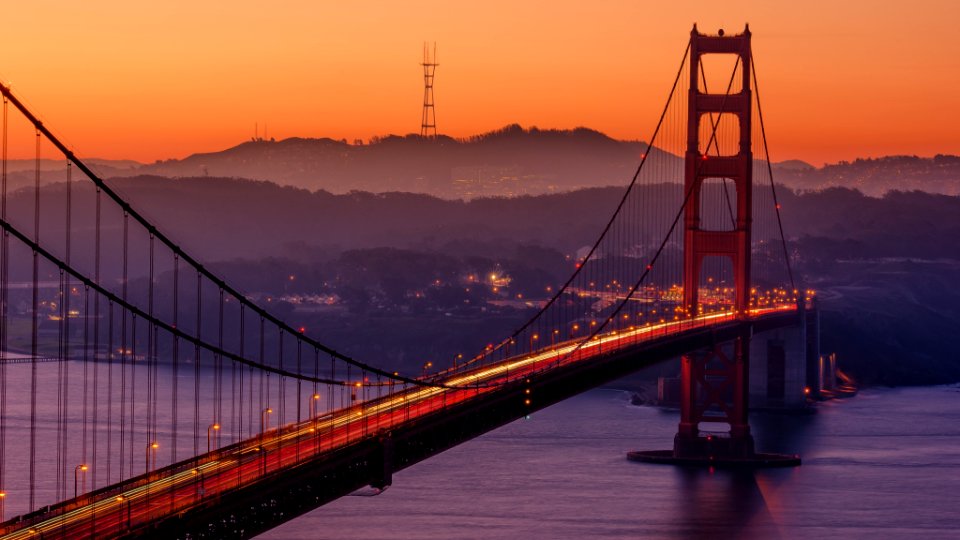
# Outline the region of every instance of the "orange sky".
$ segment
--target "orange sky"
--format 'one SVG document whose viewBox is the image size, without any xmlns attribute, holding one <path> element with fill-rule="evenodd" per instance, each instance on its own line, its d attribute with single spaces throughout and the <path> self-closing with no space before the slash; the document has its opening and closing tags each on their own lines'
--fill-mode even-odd
<svg viewBox="0 0 960 540">
<path fill-rule="evenodd" d="M 584 1 L 382 2 L 356 1 L 169 1 L 148 3 L 124 1 L 58 2 L 40 0 L 3 6 L 0 15 L 0 74 L 80 155 L 150 161 L 221 149 L 250 138 L 255 122 L 267 123 L 270 136 L 357 138 L 419 131 L 422 94 L 421 48 L 424 40 L 438 41 L 440 65 L 436 81 L 437 124 L 441 133 L 462 137 L 516 122 L 546 128 L 592 127 L 619 138 L 647 139 L 652 131 L 693 22 L 705 30 L 739 31 L 747 20 L 754 34 L 754 51 L 774 161 L 797 157 L 815 163 L 889 154 L 960 153 L 960 38 L 957 33 L 960 2 L 916 0 L 910 2 L 858 1 Z"/>
</svg>

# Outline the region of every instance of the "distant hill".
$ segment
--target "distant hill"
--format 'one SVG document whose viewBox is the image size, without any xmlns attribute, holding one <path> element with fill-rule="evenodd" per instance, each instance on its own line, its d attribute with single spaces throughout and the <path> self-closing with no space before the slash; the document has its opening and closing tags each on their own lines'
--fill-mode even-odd
<svg viewBox="0 0 960 540">
<path fill-rule="evenodd" d="M 352 191 L 425 193 L 443 198 L 468 199 L 493 196 L 539 195 L 592 187 L 628 184 L 647 145 L 640 141 L 619 141 L 592 129 L 544 130 L 513 125 L 462 140 L 444 136 L 427 140 L 416 135 L 376 137 L 368 142 L 351 144 L 345 140 L 294 138 L 282 140 L 254 140 L 217 152 L 195 154 L 180 160 L 167 160 L 140 166 L 116 163 L 97 164 L 106 176 L 152 175 L 170 177 L 230 177 L 266 180 L 284 185 L 339 194 Z M 833 187 L 852 188 L 876 197 L 893 190 L 915 190 L 952 195 L 960 195 L 960 157 L 940 155 L 930 158 L 899 156 L 841 162 L 817 168 L 801 160 L 789 160 L 773 164 L 776 181 L 796 189 L 815 190 Z M 645 171 L 676 169 L 659 165 L 675 165 L 682 157 L 656 149 L 650 153 Z"/>
<path fill-rule="evenodd" d="M 346 140 L 292 138 L 281 140 L 253 140 L 219 152 L 195 154 L 181 160 L 167 160 L 124 171 L 117 171 L 116 176 L 151 175 L 171 177 L 232 177 L 271 181 L 282 185 L 340 193 L 353 191 L 426 193 L 445 198 L 530 195 L 568 191 L 579 188 L 626 184 L 633 175 L 646 144 L 638 141 L 619 141 L 587 128 L 568 130 L 542 130 L 511 125 L 502 129 L 465 139 L 455 139 L 444 136 L 427 140 L 416 135 L 375 137 L 367 144 L 349 144 Z M 659 160 L 676 161 L 679 157 L 654 149 L 647 160 L 652 169 Z"/>
<path fill-rule="evenodd" d="M 314 190 L 344 193 L 355 190 L 377 192 L 401 191 L 430 194 L 446 198 L 464 198 L 542 194 L 603 185 L 624 185 L 632 177 L 645 144 L 635 141 L 618 141 L 591 129 L 557 130 L 526 129 L 514 125 L 464 140 L 442 136 L 432 140 L 413 135 L 374 138 L 367 144 L 354 144 L 328 139 L 253 140 L 219 152 L 196 154 L 180 160 L 161 161 L 119 174 L 123 176 L 144 174 L 170 177 L 207 176 L 247 178 Z M 677 160 L 676 156 L 654 151 L 649 160 Z"/>
<path fill-rule="evenodd" d="M 960 195 L 960 156 L 938 155 L 932 158 L 925 158 L 914 156 L 891 156 L 873 159 L 858 159 L 852 162 L 843 161 L 818 168 L 797 166 L 792 162 L 779 164 L 776 169 L 778 181 L 797 189 L 820 189 L 839 187 L 855 189 L 872 196 L 881 196 L 890 191 L 911 191 L 915 190 L 950 195 Z"/>
<path fill-rule="evenodd" d="M 773 164 L 774 170 L 791 171 L 810 171 L 815 169 L 814 166 L 801 160 L 793 159 L 795 160 L 787 160 Z"/>
<path fill-rule="evenodd" d="M 311 191 L 323 190 L 336 195 L 360 190 L 373 193 L 403 192 L 427 194 L 447 199 L 467 199 L 560 193 L 585 188 L 627 185 L 647 147 L 645 142 L 616 140 L 592 129 L 544 130 L 513 125 L 462 140 L 444 136 L 428 140 L 416 135 L 376 137 L 365 143 L 329 139 L 290 138 L 278 141 L 257 139 L 220 151 L 143 164 L 128 160 L 89 159 L 88 164 L 103 178 L 144 176 L 241 178 L 267 181 Z M 772 164 L 776 181 L 798 190 L 820 190 L 833 187 L 853 188 L 873 197 L 892 191 L 918 191 L 960 196 L 960 156 L 939 155 L 932 158 L 894 156 L 835 163 L 818 168 L 797 159 Z M 35 160 L 8 160 L 8 189 L 31 186 L 35 180 Z M 655 148 L 650 153 L 643 175 L 677 171 L 681 157 Z M 65 163 L 61 160 L 41 160 L 41 183 L 60 182 L 65 178 Z M 682 178 L 657 178 L 661 180 L 680 182 Z"/>
<path fill-rule="evenodd" d="M 36 180 L 37 161 L 33 159 L 7 159 L 7 167 L 8 181 L 7 186 L 9 191 L 14 191 L 20 188 L 33 186 Z M 124 177 L 136 174 L 143 164 L 132 160 L 112 160 L 96 158 L 85 158 L 84 162 L 97 174 L 103 178 Z M 39 163 L 41 185 L 65 181 L 67 168 L 66 159 L 54 159 L 42 158 Z M 74 168 L 73 178 L 79 179 L 80 173 Z"/>
<path fill-rule="evenodd" d="M 99 169 L 117 170 L 130 169 L 134 169 L 144 165 L 139 162 L 131 160 L 114 160 L 95 158 L 89 158 L 84 161 L 90 166 Z M 12 172 L 35 171 L 36 165 L 36 159 L 7 159 L 7 171 Z M 40 168 L 42 172 L 64 171 L 66 166 L 64 159 L 47 159 L 45 158 L 40 160 Z"/>
</svg>

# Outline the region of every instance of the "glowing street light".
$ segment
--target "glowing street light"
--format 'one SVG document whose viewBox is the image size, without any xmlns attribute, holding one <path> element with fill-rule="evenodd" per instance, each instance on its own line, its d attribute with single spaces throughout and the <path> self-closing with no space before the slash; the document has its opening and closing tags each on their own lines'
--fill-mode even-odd
<svg viewBox="0 0 960 540">
<path fill-rule="evenodd" d="M 266 407 L 268 408 L 263 409 L 261 416 L 261 424 L 260 429 L 261 433 L 265 432 L 268 425 L 268 419 L 267 415 L 272 414 L 273 412 L 272 408 Z"/>
<path fill-rule="evenodd" d="M 114 498 L 120 506 L 121 517 L 122 516 L 123 510 L 123 504 L 126 500 L 127 513 L 126 511 L 127 517 L 127 527 L 130 528 L 131 512 L 131 502 L 127 498 L 122 495 L 119 495 Z"/>
<path fill-rule="evenodd" d="M 146 445 L 145 450 L 145 472 L 148 473 L 151 471 L 151 455 L 152 453 L 154 465 L 155 463 L 155 451 L 159 448 L 159 444 L 156 442 L 151 442 Z"/>
<path fill-rule="evenodd" d="M 314 393 L 311 398 L 309 402 L 309 413 L 311 418 L 315 418 L 317 415 L 317 405 L 320 399 L 320 393 Z"/>
<path fill-rule="evenodd" d="M 88 466 L 85 464 L 80 464 L 75 467 L 75 483 L 74 498 L 77 498 L 79 493 L 78 484 L 79 484 L 78 479 L 79 475 L 82 471 L 84 473 L 88 470 Z"/>
<path fill-rule="evenodd" d="M 207 452 L 209 453 L 211 450 L 211 431 L 217 431 L 218 433 L 221 428 L 220 423 L 214 423 L 209 425 L 207 431 Z"/>
</svg>

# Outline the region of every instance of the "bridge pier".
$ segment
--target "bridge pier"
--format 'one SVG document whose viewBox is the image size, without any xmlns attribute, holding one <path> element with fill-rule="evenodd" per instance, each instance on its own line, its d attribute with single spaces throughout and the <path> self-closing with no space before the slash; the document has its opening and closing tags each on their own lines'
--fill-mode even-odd
<svg viewBox="0 0 960 540">
<path fill-rule="evenodd" d="M 795 325 L 763 330 L 753 334 L 745 333 L 734 340 L 684 355 L 681 359 L 681 378 L 661 378 L 661 405 L 681 407 L 681 418 L 672 451 L 632 452 L 627 456 L 635 461 L 714 466 L 786 466 L 800 464 L 800 459 L 795 456 L 773 457 L 769 454 L 756 454 L 747 416 L 749 409 L 791 413 L 810 411 L 810 400 L 816 400 L 821 390 L 830 391 L 822 382 L 831 378 L 830 363 L 819 352 L 819 312 L 814 302 L 812 309 L 799 309 L 799 319 Z M 738 340 L 747 354 L 734 358 L 744 375 L 732 373 L 729 381 L 718 380 L 720 362 L 715 359 L 735 350 Z M 729 432 L 721 433 L 700 429 L 700 422 L 722 421 L 729 425 Z M 724 409 L 711 400 L 724 399 L 731 416 L 729 421 L 719 416 Z M 739 408 L 736 398 L 745 388 L 748 393 L 741 399 L 745 407 Z M 695 416 L 698 411 L 706 411 L 700 419 Z M 707 388 L 699 382 L 707 381 Z M 725 385 L 725 390 L 716 391 Z"/>
<path fill-rule="evenodd" d="M 674 442 L 673 456 L 685 458 L 695 458 L 699 456 L 727 455 L 745 459 L 754 454 L 754 445 L 748 420 L 750 335 L 746 330 L 731 343 L 717 343 L 710 349 L 686 354 L 681 357 L 681 418 Z M 701 434 L 700 423 L 721 422 L 729 425 L 728 437 L 721 438 L 711 434 Z"/>
<path fill-rule="evenodd" d="M 766 361 L 756 362 L 751 366 L 750 391 L 753 409 L 780 411 L 799 411 L 807 408 L 807 400 L 811 391 L 806 379 L 808 365 L 806 337 L 807 328 L 802 322 L 794 327 L 778 329 L 754 336 L 751 345 L 752 356 Z"/>
<path fill-rule="evenodd" d="M 681 417 L 672 450 L 628 452 L 628 459 L 640 462 L 726 468 L 751 468 L 795 466 L 800 464 L 799 456 L 756 452 L 748 418 L 750 397 L 751 352 L 757 349 L 752 343 L 752 331 L 748 325 L 733 341 L 716 343 L 709 348 L 685 354 L 681 358 L 681 384 L 680 401 Z M 703 429 L 701 425 L 709 423 L 727 424 L 728 432 Z"/>
<path fill-rule="evenodd" d="M 371 463 L 371 477 L 370 486 L 379 490 L 383 490 L 392 485 L 392 477 L 394 465 L 394 446 L 391 432 L 384 432 L 378 438 L 379 447 L 381 451 Z"/>
</svg>

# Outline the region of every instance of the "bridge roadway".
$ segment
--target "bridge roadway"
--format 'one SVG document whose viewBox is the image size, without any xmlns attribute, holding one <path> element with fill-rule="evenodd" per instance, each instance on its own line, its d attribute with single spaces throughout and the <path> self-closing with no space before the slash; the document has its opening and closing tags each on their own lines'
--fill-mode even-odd
<svg viewBox="0 0 960 540">
<path fill-rule="evenodd" d="M 751 331 L 798 324 L 795 304 L 751 310 L 747 319 L 736 319 L 732 313 L 717 313 L 599 336 L 577 348 L 577 342 L 566 342 L 534 354 L 523 355 L 446 376 L 439 374 L 435 381 L 460 388 L 424 387 L 409 389 L 293 424 L 167 467 L 0 524 L 1 539 L 146 537 L 187 538 L 250 537 L 365 485 L 389 486 L 392 473 L 505 423 L 634 370 L 716 340 L 726 340 L 749 324 Z M 654 361 L 636 361 L 640 353 Z M 590 374 L 595 363 L 598 373 Z"/>
</svg>

